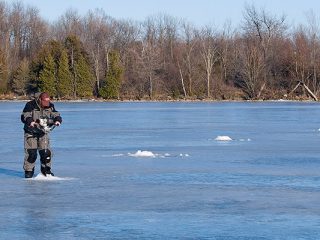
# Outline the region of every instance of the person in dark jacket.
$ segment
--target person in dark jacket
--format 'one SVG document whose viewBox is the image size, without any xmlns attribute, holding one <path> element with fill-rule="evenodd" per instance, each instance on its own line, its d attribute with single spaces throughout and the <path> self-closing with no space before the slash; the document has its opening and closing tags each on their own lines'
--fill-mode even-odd
<svg viewBox="0 0 320 240">
<path fill-rule="evenodd" d="M 25 178 L 32 178 L 34 174 L 34 170 L 35 164 L 37 157 L 37 152 L 39 152 L 41 165 L 41 173 L 45 176 L 49 175 L 53 176 L 54 175 L 51 170 L 51 160 L 52 152 L 50 148 L 49 132 L 56 126 L 60 126 L 62 119 L 59 112 L 55 109 L 54 105 L 50 100 L 50 96 L 45 92 L 37 95 L 34 100 L 27 102 L 25 106 L 21 115 L 21 120 L 24 125 L 24 145 L 25 155 L 23 168 L 25 172 Z"/>
</svg>

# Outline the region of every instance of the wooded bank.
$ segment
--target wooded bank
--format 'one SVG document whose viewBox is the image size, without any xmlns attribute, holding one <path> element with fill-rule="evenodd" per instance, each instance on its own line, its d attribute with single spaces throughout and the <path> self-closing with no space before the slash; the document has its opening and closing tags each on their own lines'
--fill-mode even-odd
<svg viewBox="0 0 320 240">
<path fill-rule="evenodd" d="M 176 100 L 183 99 L 192 100 L 207 99 L 211 100 L 304 99 L 318 99 L 320 87 L 320 29 L 315 14 L 309 14 L 310 21 L 307 26 L 291 26 L 287 24 L 285 17 L 273 15 L 252 5 L 245 5 L 242 25 L 234 26 L 228 22 L 223 26 L 204 26 L 199 28 L 188 22 L 166 15 L 158 15 L 150 17 L 141 22 L 127 21 L 114 19 L 102 10 L 89 11 L 85 16 L 80 16 L 75 10 L 69 10 L 62 14 L 55 23 L 49 23 L 41 17 L 36 7 L 25 6 L 20 2 L 9 4 L 0 0 L 0 93 L 6 98 L 26 96 L 38 91 L 46 91 L 57 99 L 101 98 L 106 99 L 149 100 Z"/>
</svg>

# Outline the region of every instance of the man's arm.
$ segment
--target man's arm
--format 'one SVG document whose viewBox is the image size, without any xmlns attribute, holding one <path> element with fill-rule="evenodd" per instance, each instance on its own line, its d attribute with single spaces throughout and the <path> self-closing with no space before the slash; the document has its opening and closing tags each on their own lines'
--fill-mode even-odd
<svg viewBox="0 0 320 240">
<path fill-rule="evenodd" d="M 33 107 L 31 103 L 32 102 L 27 102 L 25 106 L 21 115 L 21 119 L 22 123 L 26 124 L 26 125 L 30 126 L 30 125 L 33 121 L 32 113 L 33 109 Z"/>
<path fill-rule="evenodd" d="M 55 109 L 54 104 L 51 104 L 52 111 L 53 121 L 55 125 L 60 125 L 62 122 L 62 117 L 61 117 L 59 112 Z"/>
</svg>

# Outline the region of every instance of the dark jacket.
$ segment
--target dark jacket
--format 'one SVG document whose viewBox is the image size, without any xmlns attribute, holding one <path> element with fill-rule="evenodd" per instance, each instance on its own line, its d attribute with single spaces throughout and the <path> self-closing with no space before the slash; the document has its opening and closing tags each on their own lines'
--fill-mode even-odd
<svg viewBox="0 0 320 240">
<path fill-rule="evenodd" d="M 37 100 L 33 100 L 28 102 L 27 102 L 25 106 L 21 115 L 21 120 L 23 124 L 24 122 L 24 129 L 25 133 L 28 133 L 36 136 L 43 135 L 44 133 L 39 126 L 37 127 L 30 127 L 31 122 L 39 122 L 39 119 L 45 119 L 49 121 L 47 122 L 53 124 L 57 121 L 61 123 L 62 119 L 59 112 L 55 110 L 54 104 L 50 103 L 49 107 L 43 108 L 40 107 L 40 105 Z"/>
</svg>

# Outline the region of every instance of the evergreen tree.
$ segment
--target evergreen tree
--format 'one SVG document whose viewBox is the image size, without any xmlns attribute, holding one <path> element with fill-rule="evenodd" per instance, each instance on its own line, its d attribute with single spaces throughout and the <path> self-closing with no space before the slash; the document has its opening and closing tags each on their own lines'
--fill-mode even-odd
<svg viewBox="0 0 320 240">
<path fill-rule="evenodd" d="M 82 97 L 92 97 L 93 93 L 93 91 L 94 77 L 92 73 L 89 65 L 81 54 L 75 65 L 76 85 L 76 92 L 77 96 Z"/>
<path fill-rule="evenodd" d="M 59 61 L 60 60 L 62 51 L 65 50 L 63 45 L 64 44 L 55 40 L 51 40 L 45 44 L 45 48 L 49 51 L 55 62 L 57 66 Z"/>
<path fill-rule="evenodd" d="M 55 70 L 55 65 L 54 60 L 51 54 L 49 53 L 45 58 L 43 69 L 40 73 L 39 79 L 40 83 L 40 90 L 46 92 L 50 95 L 52 96 L 56 96 L 57 91 L 56 90 Z"/>
<path fill-rule="evenodd" d="M 86 64 L 87 55 L 85 51 L 82 43 L 78 37 L 74 35 L 70 35 L 66 38 L 65 43 L 65 47 L 67 51 L 69 60 L 69 64 L 72 77 L 73 92 L 72 94 L 74 98 L 77 98 L 78 96 L 83 97 L 87 95 L 90 96 L 93 94 L 88 94 L 89 92 L 87 88 L 87 86 L 80 86 L 84 83 L 81 82 L 87 82 L 83 79 L 84 77 L 85 76 L 81 76 L 81 72 L 85 72 L 87 71 L 83 68 Z M 77 94 L 80 92 L 80 95 Z M 89 91 L 92 92 L 92 90 Z"/>
<path fill-rule="evenodd" d="M 77 61 L 80 57 L 81 55 L 85 55 L 85 51 L 82 43 L 78 37 L 74 35 L 69 35 L 65 40 L 65 47 L 68 53 L 69 59 L 71 64 L 71 66 L 73 61 Z"/>
<path fill-rule="evenodd" d="M 12 90 L 16 93 L 20 95 L 26 95 L 28 86 L 28 83 L 30 79 L 29 74 L 30 70 L 29 69 L 29 64 L 26 58 L 24 58 L 22 62 L 20 64 L 17 70 L 13 73 L 12 82 Z"/>
<path fill-rule="evenodd" d="M 103 98 L 110 99 L 119 99 L 120 93 L 121 81 L 123 70 L 120 63 L 120 57 L 118 53 L 112 50 L 109 54 L 109 65 L 107 68 L 106 77 L 106 81 L 104 85 L 100 90 L 99 93 Z"/>
<path fill-rule="evenodd" d="M 68 56 L 66 50 L 62 50 L 60 58 L 58 63 L 57 82 L 57 93 L 58 97 L 71 97 L 73 93 L 73 86 L 72 81 L 73 83 L 73 78 L 71 73 L 69 69 L 68 58 Z"/>
</svg>

